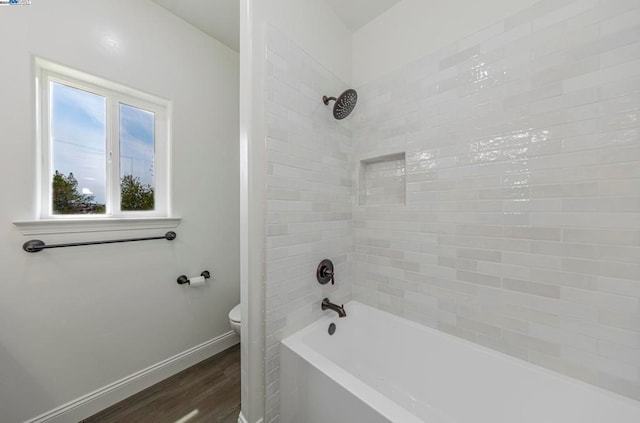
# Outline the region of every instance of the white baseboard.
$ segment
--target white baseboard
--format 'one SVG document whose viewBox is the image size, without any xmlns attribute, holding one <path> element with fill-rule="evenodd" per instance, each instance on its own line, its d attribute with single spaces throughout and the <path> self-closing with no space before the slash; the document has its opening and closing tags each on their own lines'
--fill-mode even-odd
<svg viewBox="0 0 640 423">
<path fill-rule="evenodd" d="M 248 423 L 248 420 L 243 416 L 242 412 L 241 412 L 238 417 L 238 423 Z M 261 418 L 255 423 L 263 423 L 263 419 Z"/>
<path fill-rule="evenodd" d="M 96 413 L 193 365 L 239 343 L 239 338 L 232 330 L 222 335 L 187 350 L 94 391 L 27 421 L 24 423 L 75 423 Z"/>
</svg>

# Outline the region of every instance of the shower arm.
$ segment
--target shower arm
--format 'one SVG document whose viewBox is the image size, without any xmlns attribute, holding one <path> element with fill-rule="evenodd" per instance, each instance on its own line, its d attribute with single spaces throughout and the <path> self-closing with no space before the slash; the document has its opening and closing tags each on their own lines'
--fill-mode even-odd
<svg viewBox="0 0 640 423">
<path fill-rule="evenodd" d="M 335 97 L 331 97 L 323 96 L 323 103 L 326 105 L 330 104 L 329 103 L 329 101 L 335 101 L 338 99 Z"/>
</svg>

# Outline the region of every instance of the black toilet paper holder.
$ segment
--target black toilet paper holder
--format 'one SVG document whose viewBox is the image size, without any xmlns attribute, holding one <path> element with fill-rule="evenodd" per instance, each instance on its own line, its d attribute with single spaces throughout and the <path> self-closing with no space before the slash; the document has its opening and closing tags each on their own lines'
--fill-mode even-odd
<svg viewBox="0 0 640 423">
<path fill-rule="evenodd" d="M 179 285 L 190 284 L 190 282 L 189 278 L 185 275 L 181 275 L 177 278 L 177 282 Z M 208 280 L 211 276 L 209 271 L 205 270 L 199 275 Z"/>
</svg>

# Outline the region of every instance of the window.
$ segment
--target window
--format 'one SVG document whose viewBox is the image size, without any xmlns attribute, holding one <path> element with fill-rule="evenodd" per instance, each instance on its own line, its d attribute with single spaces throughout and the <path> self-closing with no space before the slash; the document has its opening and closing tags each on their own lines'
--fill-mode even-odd
<svg viewBox="0 0 640 423">
<path fill-rule="evenodd" d="M 169 186 L 167 101 L 88 75 L 38 60 L 38 87 L 41 109 L 39 113 L 42 160 L 41 175 L 41 218 L 163 217 L 168 215 Z"/>
</svg>

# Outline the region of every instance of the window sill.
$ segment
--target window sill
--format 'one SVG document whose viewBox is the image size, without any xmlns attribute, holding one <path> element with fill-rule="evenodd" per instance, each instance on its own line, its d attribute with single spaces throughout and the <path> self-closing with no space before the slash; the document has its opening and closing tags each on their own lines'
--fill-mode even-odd
<svg viewBox="0 0 640 423">
<path fill-rule="evenodd" d="M 48 219 L 21 221 L 14 221 L 13 223 L 23 235 L 55 234 L 72 233 L 104 232 L 149 229 L 166 229 L 175 228 L 181 223 L 181 218 L 175 218 L 159 217 L 157 218 L 106 218 L 84 219 Z"/>
</svg>

